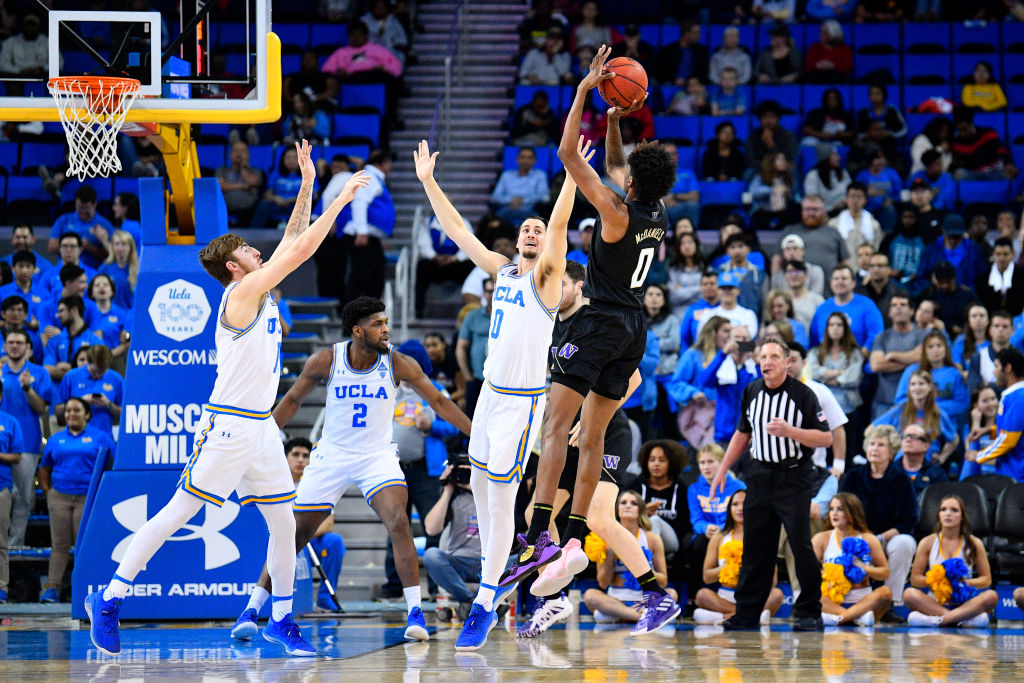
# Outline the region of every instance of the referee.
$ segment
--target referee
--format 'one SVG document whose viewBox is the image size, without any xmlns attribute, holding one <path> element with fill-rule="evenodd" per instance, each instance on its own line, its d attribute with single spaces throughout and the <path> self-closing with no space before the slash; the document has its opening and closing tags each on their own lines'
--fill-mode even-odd
<svg viewBox="0 0 1024 683">
<path fill-rule="evenodd" d="M 741 572 L 735 593 L 736 613 L 722 625 L 727 629 L 756 629 L 772 586 L 781 525 L 785 525 L 795 560 L 797 577 L 802 589 L 793 609 L 794 631 L 822 630 L 819 564 L 811 545 L 809 511 L 812 496 L 812 454 L 815 448 L 832 446 L 832 437 L 817 399 L 811 388 L 788 376 L 789 348 L 783 341 L 771 337 L 762 344 L 759 355 L 762 377 L 748 385 L 743 394 L 739 420 L 718 473 L 711 485 L 711 497 L 723 486 L 728 471 L 750 445 L 751 460 L 746 475 L 747 492 L 744 505 L 745 528 Z"/>
</svg>

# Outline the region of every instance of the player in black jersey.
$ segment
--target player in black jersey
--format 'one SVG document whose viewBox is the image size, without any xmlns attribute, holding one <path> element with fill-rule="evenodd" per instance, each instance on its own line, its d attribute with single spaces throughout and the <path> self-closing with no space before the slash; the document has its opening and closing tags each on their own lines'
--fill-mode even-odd
<svg viewBox="0 0 1024 683">
<path fill-rule="evenodd" d="M 603 184 L 599 174 L 575 151 L 584 101 L 589 90 L 614 75 L 603 71 L 611 48 L 602 45 L 580 85 L 566 121 L 558 154 L 569 176 L 598 211 L 583 292 L 591 303 L 575 316 L 559 344 L 543 431 L 543 440 L 531 526 L 515 563 L 502 577 L 503 586 L 519 580 L 553 560 L 563 587 L 589 563 L 580 545 L 587 528 L 586 515 L 601 473 L 605 431 L 645 351 L 647 327 L 641 296 L 646 275 L 669 226 L 662 198 L 675 183 L 676 167 L 667 151 L 656 143 L 639 145 L 626 160 L 619 132 L 619 117 L 640 109 L 644 100 L 636 101 L 627 109 L 609 109 L 606 143 L 606 173 L 626 191 L 625 199 Z M 577 411 L 581 409 L 580 459 L 571 512 L 561 553 L 551 546 L 547 531 L 559 477 L 565 464 L 568 435 Z M 619 557 L 637 578 L 645 595 L 645 613 L 633 633 L 653 631 L 677 615 L 680 607 L 659 586 L 640 547 Z"/>
</svg>

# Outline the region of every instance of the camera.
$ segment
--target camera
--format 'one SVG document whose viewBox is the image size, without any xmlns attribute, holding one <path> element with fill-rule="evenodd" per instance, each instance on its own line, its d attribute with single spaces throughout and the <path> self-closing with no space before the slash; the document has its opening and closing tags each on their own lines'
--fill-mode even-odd
<svg viewBox="0 0 1024 683">
<path fill-rule="evenodd" d="M 468 454 L 462 453 L 453 456 L 449 456 L 448 461 L 453 468 L 450 474 L 439 481 L 443 486 L 448 484 L 468 486 L 470 482 L 471 466 Z"/>
</svg>

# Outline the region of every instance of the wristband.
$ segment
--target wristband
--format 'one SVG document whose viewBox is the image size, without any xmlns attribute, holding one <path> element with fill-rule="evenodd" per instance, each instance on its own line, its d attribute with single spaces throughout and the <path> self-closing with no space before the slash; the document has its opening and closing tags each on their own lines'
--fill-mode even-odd
<svg viewBox="0 0 1024 683">
<path fill-rule="evenodd" d="M 845 460 L 841 459 L 834 459 L 832 468 L 836 470 L 842 475 L 845 471 Z"/>
</svg>

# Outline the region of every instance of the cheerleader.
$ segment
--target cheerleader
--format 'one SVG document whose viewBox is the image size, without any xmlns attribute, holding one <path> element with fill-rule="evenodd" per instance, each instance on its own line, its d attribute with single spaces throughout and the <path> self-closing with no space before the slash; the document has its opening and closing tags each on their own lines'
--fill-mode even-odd
<svg viewBox="0 0 1024 683">
<path fill-rule="evenodd" d="M 734 492 L 728 501 L 726 518 L 723 528 L 710 539 L 704 562 L 703 577 L 705 584 L 720 584 L 717 592 L 707 587 L 701 588 L 696 595 L 696 607 L 693 617 L 696 623 L 718 625 L 735 614 L 735 588 L 738 582 L 742 556 L 742 546 L 744 530 L 743 508 L 746 492 L 742 489 Z M 781 590 L 773 585 L 760 619 L 760 624 L 766 624 L 782 604 L 784 597 Z"/>
<path fill-rule="evenodd" d="M 935 532 L 927 536 L 919 543 L 911 572 L 911 585 L 904 592 L 905 603 L 912 611 L 907 618 L 910 626 L 953 626 L 984 628 L 989 624 L 988 613 L 997 606 L 998 594 L 989 588 L 992 582 L 991 570 L 982 542 L 971 534 L 971 526 L 962 500 L 957 496 L 947 496 L 940 501 Z"/>
<path fill-rule="evenodd" d="M 862 504 L 854 494 L 837 493 L 829 502 L 825 530 L 812 537 L 812 545 L 818 558 L 823 564 L 822 617 L 826 626 L 846 625 L 854 623 L 860 626 L 870 626 L 890 608 L 893 592 L 884 585 L 872 590 L 870 581 L 884 582 L 889 576 L 889 567 L 880 542 L 868 529 Z M 831 581 L 830 566 L 844 567 L 848 558 L 850 567 L 838 581 Z M 848 576 L 851 570 L 862 576 L 861 580 L 853 583 Z M 863 544 L 844 543 L 845 539 L 860 539 Z M 838 596 L 844 586 L 847 590 L 844 596 Z M 861 545 L 857 550 L 852 549 L 853 545 Z M 869 552 L 870 559 L 864 559 Z"/>
</svg>

